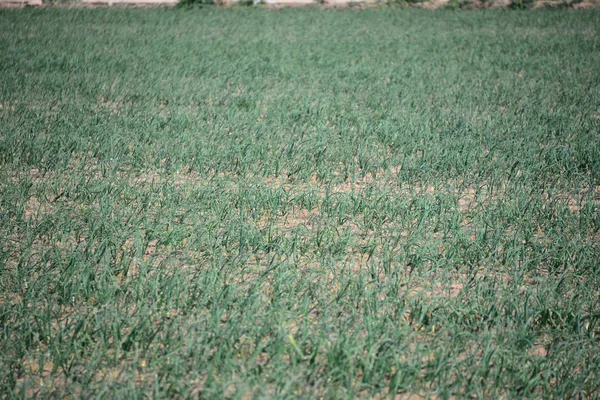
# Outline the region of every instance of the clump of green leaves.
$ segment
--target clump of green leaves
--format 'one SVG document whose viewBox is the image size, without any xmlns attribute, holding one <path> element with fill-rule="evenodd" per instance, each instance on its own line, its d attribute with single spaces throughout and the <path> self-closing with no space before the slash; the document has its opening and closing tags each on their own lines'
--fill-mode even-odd
<svg viewBox="0 0 600 400">
<path fill-rule="evenodd" d="M 220 5 L 218 1 L 212 0 L 179 0 L 178 2 L 178 6 L 201 6 L 199 7 L 207 6 Z"/>
<path fill-rule="evenodd" d="M 510 0 L 510 8 L 513 9 L 526 9 L 532 7 L 536 2 L 536 0 Z"/>
</svg>

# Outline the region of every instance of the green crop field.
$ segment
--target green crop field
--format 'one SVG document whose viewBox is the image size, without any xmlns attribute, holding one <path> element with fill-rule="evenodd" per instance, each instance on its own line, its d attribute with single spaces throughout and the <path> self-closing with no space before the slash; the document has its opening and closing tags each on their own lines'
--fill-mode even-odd
<svg viewBox="0 0 600 400">
<path fill-rule="evenodd" d="M 0 9 L 0 397 L 143 398 L 450 398 L 596 398 L 600 390 L 600 11 L 432 11 L 388 7 L 364 10 L 286 9 Z"/>
</svg>

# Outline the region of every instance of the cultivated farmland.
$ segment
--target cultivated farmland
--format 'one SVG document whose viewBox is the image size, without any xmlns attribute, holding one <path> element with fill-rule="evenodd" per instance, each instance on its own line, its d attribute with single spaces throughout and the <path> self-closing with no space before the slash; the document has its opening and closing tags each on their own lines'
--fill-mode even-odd
<svg viewBox="0 0 600 400">
<path fill-rule="evenodd" d="M 373 9 L 83 9 L 49 8 L 0 11 L 0 397 L 213 398 L 302 398 L 599 397 L 600 269 L 600 11 L 433 11 L 387 7 Z"/>
</svg>

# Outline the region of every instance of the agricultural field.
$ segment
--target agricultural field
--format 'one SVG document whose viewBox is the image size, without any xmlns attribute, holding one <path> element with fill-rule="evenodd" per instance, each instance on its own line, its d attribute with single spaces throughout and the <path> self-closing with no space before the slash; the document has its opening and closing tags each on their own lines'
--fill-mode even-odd
<svg viewBox="0 0 600 400">
<path fill-rule="evenodd" d="M 216 8 L 182 9 L 93 9 L 49 8 L 0 11 L 0 397 L 215 398 L 592 398 L 600 396 L 600 11 L 434 11 L 388 7 L 363 10 Z"/>
</svg>

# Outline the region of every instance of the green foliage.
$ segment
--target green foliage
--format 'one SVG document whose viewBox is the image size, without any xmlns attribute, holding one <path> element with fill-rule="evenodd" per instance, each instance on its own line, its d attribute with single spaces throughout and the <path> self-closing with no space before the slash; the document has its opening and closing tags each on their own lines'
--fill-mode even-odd
<svg viewBox="0 0 600 400">
<path fill-rule="evenodd" d="M 216 4 L 215 0 L 178 0 L 178 6 L 185 6 L 183 7 L 192 6 L 202 6 L 200 7 L 207 6 L 212 6 Z"/>
<path fill-rule="evenodd" d="M 463 13 L 409 9 L 320 10 L 210 9 L 58 9 L 0 10 L 0 276 L 0 397 L 217 398 L 369 398 L 401 396 L 507 398 L 597 398 L 600 324 L 599 217 L 600 175 L 600 60 L 597 13 L 548 12 L 520 13 L 494 11 Z"/>
<path fill-rule="evenodd" d="M 510 0 L 510 8 L 515 9 L 526 9 L 532 7 L 536 2 L 536 0 Z"/>
<path fill-rule="evenodd" d="M 471 0 L 451 0 L 446 4 L 445 8 L 448 9 L 453 9 L 451 10 L 459 9 L 467 7 L 469 7 L 474 2 Z"/>
</svg>

